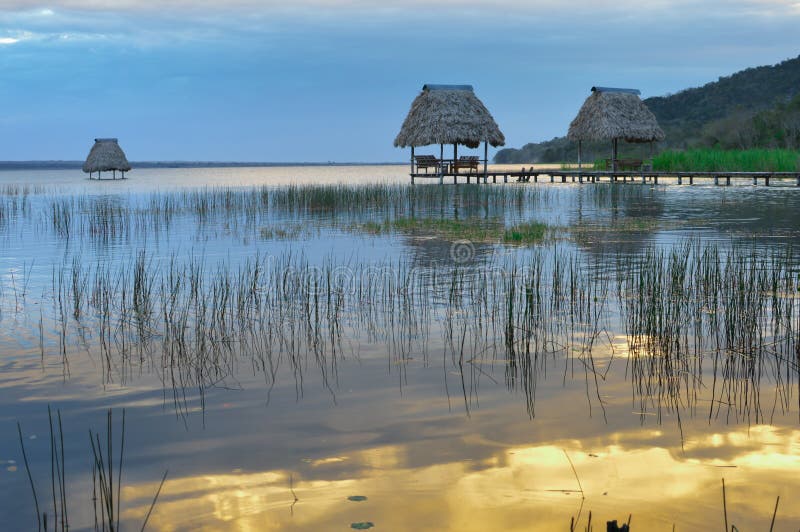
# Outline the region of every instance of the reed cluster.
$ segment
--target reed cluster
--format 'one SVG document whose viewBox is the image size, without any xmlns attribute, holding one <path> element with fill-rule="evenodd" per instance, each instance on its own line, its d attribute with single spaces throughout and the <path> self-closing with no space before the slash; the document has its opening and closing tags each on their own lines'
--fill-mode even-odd
<svg viewBox="0 0 800 532">
<path fill-rule="evenodd" d="M 597 365 L 596 357 L 623 356 L 637 406 L 643 412 L 695 410 L 702 394 L 711 391 L 710 416 L 723 415 L 760 422 L 766 414 L 765 403 L 783 412 L 791 410 L 792 386 L 799 383 L 797 357 L 800 310 L 796 304 L 799 284 L 792 250 L 765 252 L 750 247 L 724 249 L 694 241 L 664 249 L 652 248 L 620 262 L 612 273 L 602 257 L 589 258 L 557 248 L 537 248 L 524 255 L 490 256 L 478 263 L 455 260 L 449 265 L 424 266 L 410 259 L 379 262 L 326 258 L 318 264 L 289 251 L 273 256 L 254 255 L 233 268 L 227 261 L 210 268 L 203 257 L 157 259 L 141 250 L 128 265 L 88 265 L 78 257 L 53 271 L 54 319 L 59 355 L 68 369 L 68 348 L 75 338 L 98 346 L 106 380 L 124 380 L 142 369 L 159 372 L 179 411 L 186 412 L 186 394 L 195 389 L 203 403 L 206 389 L 232 381 L 243 360 L 262 373 L 271 387 L 281 366 L 294 375 L 299 398 L 307 371 L 316 370 L 323 385 L 335 396 L 339 361 L 364 343 L 384 346 L 390 357 L 399 362 L 411 356 L 429 358 L 432 346 L 442 345 L 464 380 L 460 385 L 468 408 L 480 380 L 490 376 L 500 360 L 508 388 L 522 391 L 533 416 L 536 384 L 556 364 L 561 362 L 563 378 L 585 378 L 589 406 L 603 408 L 601 389 L 610 364 Z M 774 397 L 765 401 L 763 379 L 775 384 Z M 623 332 L 627 341 L 623 348 L 611 340 Z"/>
<path fill-rule="evenodd" d="M 693 171 L 714 172 L 726 171 L 735 172 L 795 172 L 800 171 L 800 152 L 793 150 L 777 149 L 722 150 L 716 149 L 694 149 L 682 151 L 668 150 L 660 153 L 653 158 L 653 170 L 668 172 L 689 172 Z"/>
</svg>

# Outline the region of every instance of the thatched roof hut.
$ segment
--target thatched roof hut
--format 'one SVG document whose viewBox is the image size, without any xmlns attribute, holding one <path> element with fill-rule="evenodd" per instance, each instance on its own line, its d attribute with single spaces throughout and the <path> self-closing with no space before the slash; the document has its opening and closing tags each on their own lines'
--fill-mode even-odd
<svg viewBox="0 0 800 532">
<path fill-rule="evenodd" d="M 471 85 L 436 85 L 426 84 L 413 103 L 399 133 L 394 141 L 396 147 L 422 146 L 438 144 L 466 145 L 471 148 L 477 148 L 483 141 L 495 147 L 505 145 L 505 139 L 496 122 L 483 104 L 475 95 Z"/>
<path fill-rule="evenodd" d="M 622 89 L 599 87 L 592 87 L 592 94 L 587 98 L 575 119 L 571 122 L 568 133 L 568 138 L 573 141 L 591 141 L 623 139 L 628 142 L 650 142 L 663 140 L 665 136 L 653 114 L 640 99 L 640 91 L 633 89 Z"/>
<path fill-rule="evenodd" d="M 102 172 L 113 171 L 115 176 L 117 171 L 121 171 L 124 178 L 124 172 L 131 171 L 131 166 L 127 159 L 116 138 L 97 138 L 83 166 L 83 172 L 91 174 L 95 172 Z"/>
</svg>

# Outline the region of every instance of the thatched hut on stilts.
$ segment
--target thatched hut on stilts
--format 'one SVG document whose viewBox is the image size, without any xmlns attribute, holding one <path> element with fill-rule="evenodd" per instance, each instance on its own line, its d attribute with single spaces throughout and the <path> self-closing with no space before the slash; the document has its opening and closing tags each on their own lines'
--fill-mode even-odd
<svg viewBox="0 0 800 532">
<path fill-rule="evenodd" d="M 452 173 L 456 179 L 460 167 L 467 167 L 477 169 L 478 157 L 467 161 L 458 158 L 458 144 L 474 149 L 484 143 L 483 174 L 485 182 L 488 162 L 488 145 L 495 147 L 505 145 L 505 139 L 496 122 L 482 102 L 475 95 L 471 85 L 438 85 L 426 84 L 414 101 L 398 135 L 394 141 L 394 147 L 411 147 L 411 181 L 413 185 L 415 177 L 425 177 L 429 166 L 435 168 L 436 172 L 427 177 L 438 177 L 441 184 L 445 173 Z M 440 145 L 439 159 L 430 155 L 414 157 L 416 146 Z M 453 144 L 453 160 L 444 159 L 444 146 Z M 426 174 L 419 172 L 424 167 Z"/>
<path fill-rule="evenodd" d="M 90 174 L 89 178 L 92 179 L 95 172 L 97 172 L 97 179 L 101 179 L 101 173 L 111 171 L 113 179 L 116 179 L 116 172 L 120 170 L 122 179 L 125 179 L 125 172 L 131 171 L 131 166 L 127 159 L 116 138 L 97 138 L 83 166 L 83 171 Z"/>
<path fill-rule="evenodd" d="M 582 141 L 591 141 L 612 140 L 611 171 L 617 172 L 618 150 L 618 140 L 622 139 L 628 142 L 639 143 L 650 142 L 652 151 L 652 143 L 663 140 L 665 136 L 654 115 L 640 99 L 640 91 L 631 89 L 592 87 L 592 94 L 587 98 L 575 119 L 571 122 L 568 133 L 569 140 L 578 142 L 579 169 L 582 165 Z"/>
</svg>

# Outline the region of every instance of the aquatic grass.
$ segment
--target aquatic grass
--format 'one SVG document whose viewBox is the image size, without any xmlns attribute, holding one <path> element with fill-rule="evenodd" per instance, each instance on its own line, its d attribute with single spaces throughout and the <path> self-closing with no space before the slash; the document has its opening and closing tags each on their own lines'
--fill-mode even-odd
<svg viewBox="0 0 800 532">
<path fill-rule="evenodd" d="M 548 225 L 540 222 L 528 222 L 515 225 L 505 230 L 503 234 L 503 241 L 506 243 L 513 243 L 517 244 L 539 242 L 543 241 Z"/>
<path fill-rule="evenodd" d="M 563 360 L 563 378 L 585 378 L 589 404 L 605 410 L 600 390 L 608 368 L 598 369 L 595 352 L 612 349 L 616 326 L 609 316 L 620 315 L 627 340 L 629 375 L 641 411 L 674 412 L 697 405 L 705 364 L 710 363 L 717 380 L 708 388 L 715 399 L 709 416 L 728 415 L 763 420 L 759 384 L 766 373 L 781 375 L 776 405 L 783 412 L 791 410 L 787 387 L 797 380 L 797 367 L 790 362 L 797 347 L 798 309 L 795 298 L 799 285 L 792 251 L 769 254 L 738 246 L 724 252 L 712 245 L 688 242 L 665 249 L 651 248 L 619 264 L 612 278 L 603 272 L 600 256 L 589 262 L 574 253 L 538 249 L 528 257 L 491 258 L 478 269 L 454 262 L 449 266 L 421 267 L 405 259 L 383 263 L 326 259 L 316 266 L 301 254 L 286 252 L 277 256 L 255 256 L 232 268 L 225 263 L 209 268 L 202 256 L 157 260 L 140 250 L 130 266 L 87 265 L 77 260 L 64 267 L 76 281 L 64 282 L 62 273 L 54 273 L 54 292 L 73 306 L 67 311 L 56 301 L 60 352 L 66 363 L 67 318 L 74 319 L 81 332 L 99 345 L 106 380 L 125 380 L 135 367 L 162 368 L 165 387 L 172 390 L 174 407 L 185 414 L 188 391 L 194 389 L 203 404 L 206 390 L 235 377 L 237 358 L 248 355 L 270 383 L 281 366 L 288 363 L 297 379 L 298 398 L 310 360 L 333 397 L 339 360 L 349 343 L 364 341 L 386 344 L 390 356 L 401 361 L 415 352 L 426 358 L 431 334 L 440 329 L 451 363 L 471 377 L 460 384 L 468 407 L 485 370 L 476 360 L 503 358 L 508 388 L 521 391 L 533 416 L 537 381 L 549 361 Z"/>
<path fill-rule="evenodd" d="M 502 228 L 501 220 L 471 219 L 427 218 L 398 218 L 390 222 L 390 226 L 394 231 L 424 234 L 429 234 L 450 240 L 467 240 L 483 242 L 496 240 Z"/>
<path fill-rule="evenodd" d="M 34 198 L 30 196 L 0 195 L 0 229 L 11 223 L 45 223 L 58 238 L 80 242 L 87 237 L 97 244 L 106 246 L 136 238 L 159 238 L 177 225 L 195 227 L 198 235 L 214 227 L 223 227 L 232 234 L 245 238 L 260 237 L 274 239 L 291 239 L 292 232 L 282 227 L 285 221 L 290 226 L 346 228 L 350 224 L 401 218 L 448 217 L 461 219 L 476 218 L 521 218 L 533 205 L 546 204 L 553 195 L 552 191 L 536 187 L 492 187 L 477 185 L 450 187 L 375 184 L 364 186 L 336 185 L 311 185 L 280 187 L 267 186 L 246 188 L 210 187 L 177 191 L 111 195 L 44 193 Z"/>
<path fill-rule="evenodd" d="M 351 232 L 364 233 L 371 235 L 383 235 L 393 233 L 400 233 L 424 236 L 431 236 L 451 241 L 469 241 L 475 243 L 493 243 L 498 242 L 518 244 L 540 242 L 544 239 L 547 225 L 540 222 L 530 222 L 517 224 L 507 228 L 501 219 L 472 218 L 462 219 L 419 217 L 420 218 L 403 217 L 381 222 L 373 221 L 349 224 L 345 229 Z"/>
<path fill-rule="evenodd" d="M 114 433 L 111 409 L 107 413 L 106 440 L 102 441 L 100 434 L 89 430 L 92 459 L 92 504 L 94 512 L 94 530 L 107 530 L 111 532 L 120 530 L 122 473 L 125 448 L 125 412 L 123 408 L 119 440 L 119 451 L 118 460 L 114 455 Z M 61 412 L 57 411 L 55 420 L 51 409 L 48 405 L 50 460 L 50 479 L 52 499 L 52 514 L 46 511 L 41 512 L 37 491 L 25 446 L 21 425 L 17 422 L 19 440 L 34 502 L 38 530 L 68 531 L 70 527 L 66 474 L 66 460 L 64 442 L 64 433 Z M 166 471 L 142 524 L 143 531 L 152 512 L 167 475 Z"/>
<path fill-rule="evenodd" d="M 467 262 L 460 263 L 451 243 L 436 251 L 444 256 L 426 263 L 411 257 L 381 262 L 328 257 L 312 262 L 303 254 L 288 250 L 269 256 L 259 254 L 213 265 L 204 256 L 183 252 L 161 258 L 142 249 L 109 262 L 86 262 L 76 253 L 68 263 L 54 265 L 52 279 L 53 322 L 46 323 L 40 313 L 40 352 L 46 358 L 45 329 L 54 326 L 62 364 L 67 373 L 71 335 L 99 348 L 104 380 L 124 382 L 138 371 L 159 371 L 178 411 L 187 414 L 187 397 L 196 394 L 204 405 L 206 390 L 233 380 L 241 356 L 247 358 L 272 387 L 279 368 L 289 365 L 301 397 L 307 371 L 315 370 L 334 398 L 340 358 L 361 341 L 386 345 L 389 356 L 402 361 L 413 354 L 428 358 L 432 334 L 439 333 L 450 362 L 465 379 L 459 384 L 467 408 L 476 401 L 480 380 L 489 378 L 479 360 L 504 359 L 507 387 L 521 392 L 533 416 L 537 382 L 550 361 L 563 360 L 563 378 L 584 378 L 589 404 L 604 410 L 601 389 L 607 368 L 597 369 L 596 352 L 616 349 L 610 339 L 623 329 L 628 339 L 626 364 L 641 411 L 680 411 L 694 408 L 701 393 L 702 374 L 707 363 L 721 380 L 711 385 L 711 394 L 731 394 L 727 413 L 716 402 L 711 415 L 763 418 L 759 384 L 765 373 L 780 374 L 779 408 L 790 410 L 787 388 L 796 378 L 788 353 L 797 348 L 798 308 L 790 294 L 797 294 L 798 282 L 793 252 L 765 254 L 762 250 L 735 248 L 723 252 L 711 245 L 695 243 L 645 249 L 619 263 L 611 274 L 602 267 L 603 256 L 566 252 L 559 243 L 508 256 L 490 253 L 476 256 L 475 244 L 510 244 L 542 241 L 548 227 L 538 222 L 512 223 L 518 216 L 517 195 L 501 195 L 493 208 L 478 191 L 432 188 L 421 196 L 457 203 L 435 217 L 422 209 L 414 217 L 402 210 L 379 208 L 374 218 L 320 217 L 331 226 L 375 234 L 400 233 L 454 242 L 471 241 Z M 153 215 L 166 224 L 180 216 L 196 216 L 195 220 L 225 217 L 225 209 L 244 213 L 243 227 L 274 207 L 272 189 L 252 191 L 222 190 L 151 196 L 143 205 L 132 198 L 104 201 L 97 227 L 111 238 L 125 238 Z M 279 194 L 285 201 L 334 209 L 348 188 L 297 190 Z M 586 193 L 590 202 L 613 203 L 623 198 L 649 199 L 639 186 L 632 192 L 595 187 Z M 657 219 L 645 216 L 610 225 L 613 230 L 647 231 Z M 387 192 L 411 197 L 408 188 L 377 187 L 359 201 L 381 203 Z M 95 204 L 88 197 L 74 200 L 76 212 Z M 70 234 L 80 234 L 87 225 L 72 218 Z M 157 214 L 129 214 L 154 205 Z M 15 306 L 26 305 L 14 285 Z"/>
<path fill-rule="evenodd" d="M 688 172 L 692 171 L 715 172 L 725 171 L 738 172 L 795 172 L 800 171 L 800 152 L 794 150 L 774 149 L 727 150 L 709 149 L 693 149 L 684 151 L 668 150 L 660 153 L 653 158 L 653 167 L 654 171 L 675 172 Z"/>
</svg>

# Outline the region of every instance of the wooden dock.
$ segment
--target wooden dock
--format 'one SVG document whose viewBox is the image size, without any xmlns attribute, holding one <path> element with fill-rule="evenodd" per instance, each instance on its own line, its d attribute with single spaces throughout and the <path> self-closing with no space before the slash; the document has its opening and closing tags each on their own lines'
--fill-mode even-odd
<svg viewBox="0 0 800 532">
<path fill-rule="evenodd" d="M 756 185 L 770 186 L 770 182 L 788 183 L 800 188 L 800 172 L 675 172 L 587 170 L 543 168 L 538 169 L 532 168 L 515 171 L 496 171 L 461 173 L 448 172 L 442 173 L 410 173 L 412 185 L 418 179 L 437 179 L 440 184 L 449 183 L 457 184 L 462 183 L 505 183 L 513 182 L 522 183 L 571 183 L 589 184 L 605 182 L 610 183 L 666 184 L 691 185 L 704 183 L 720 186 L 731 186 L 733 181 Z"/>
</svg>

